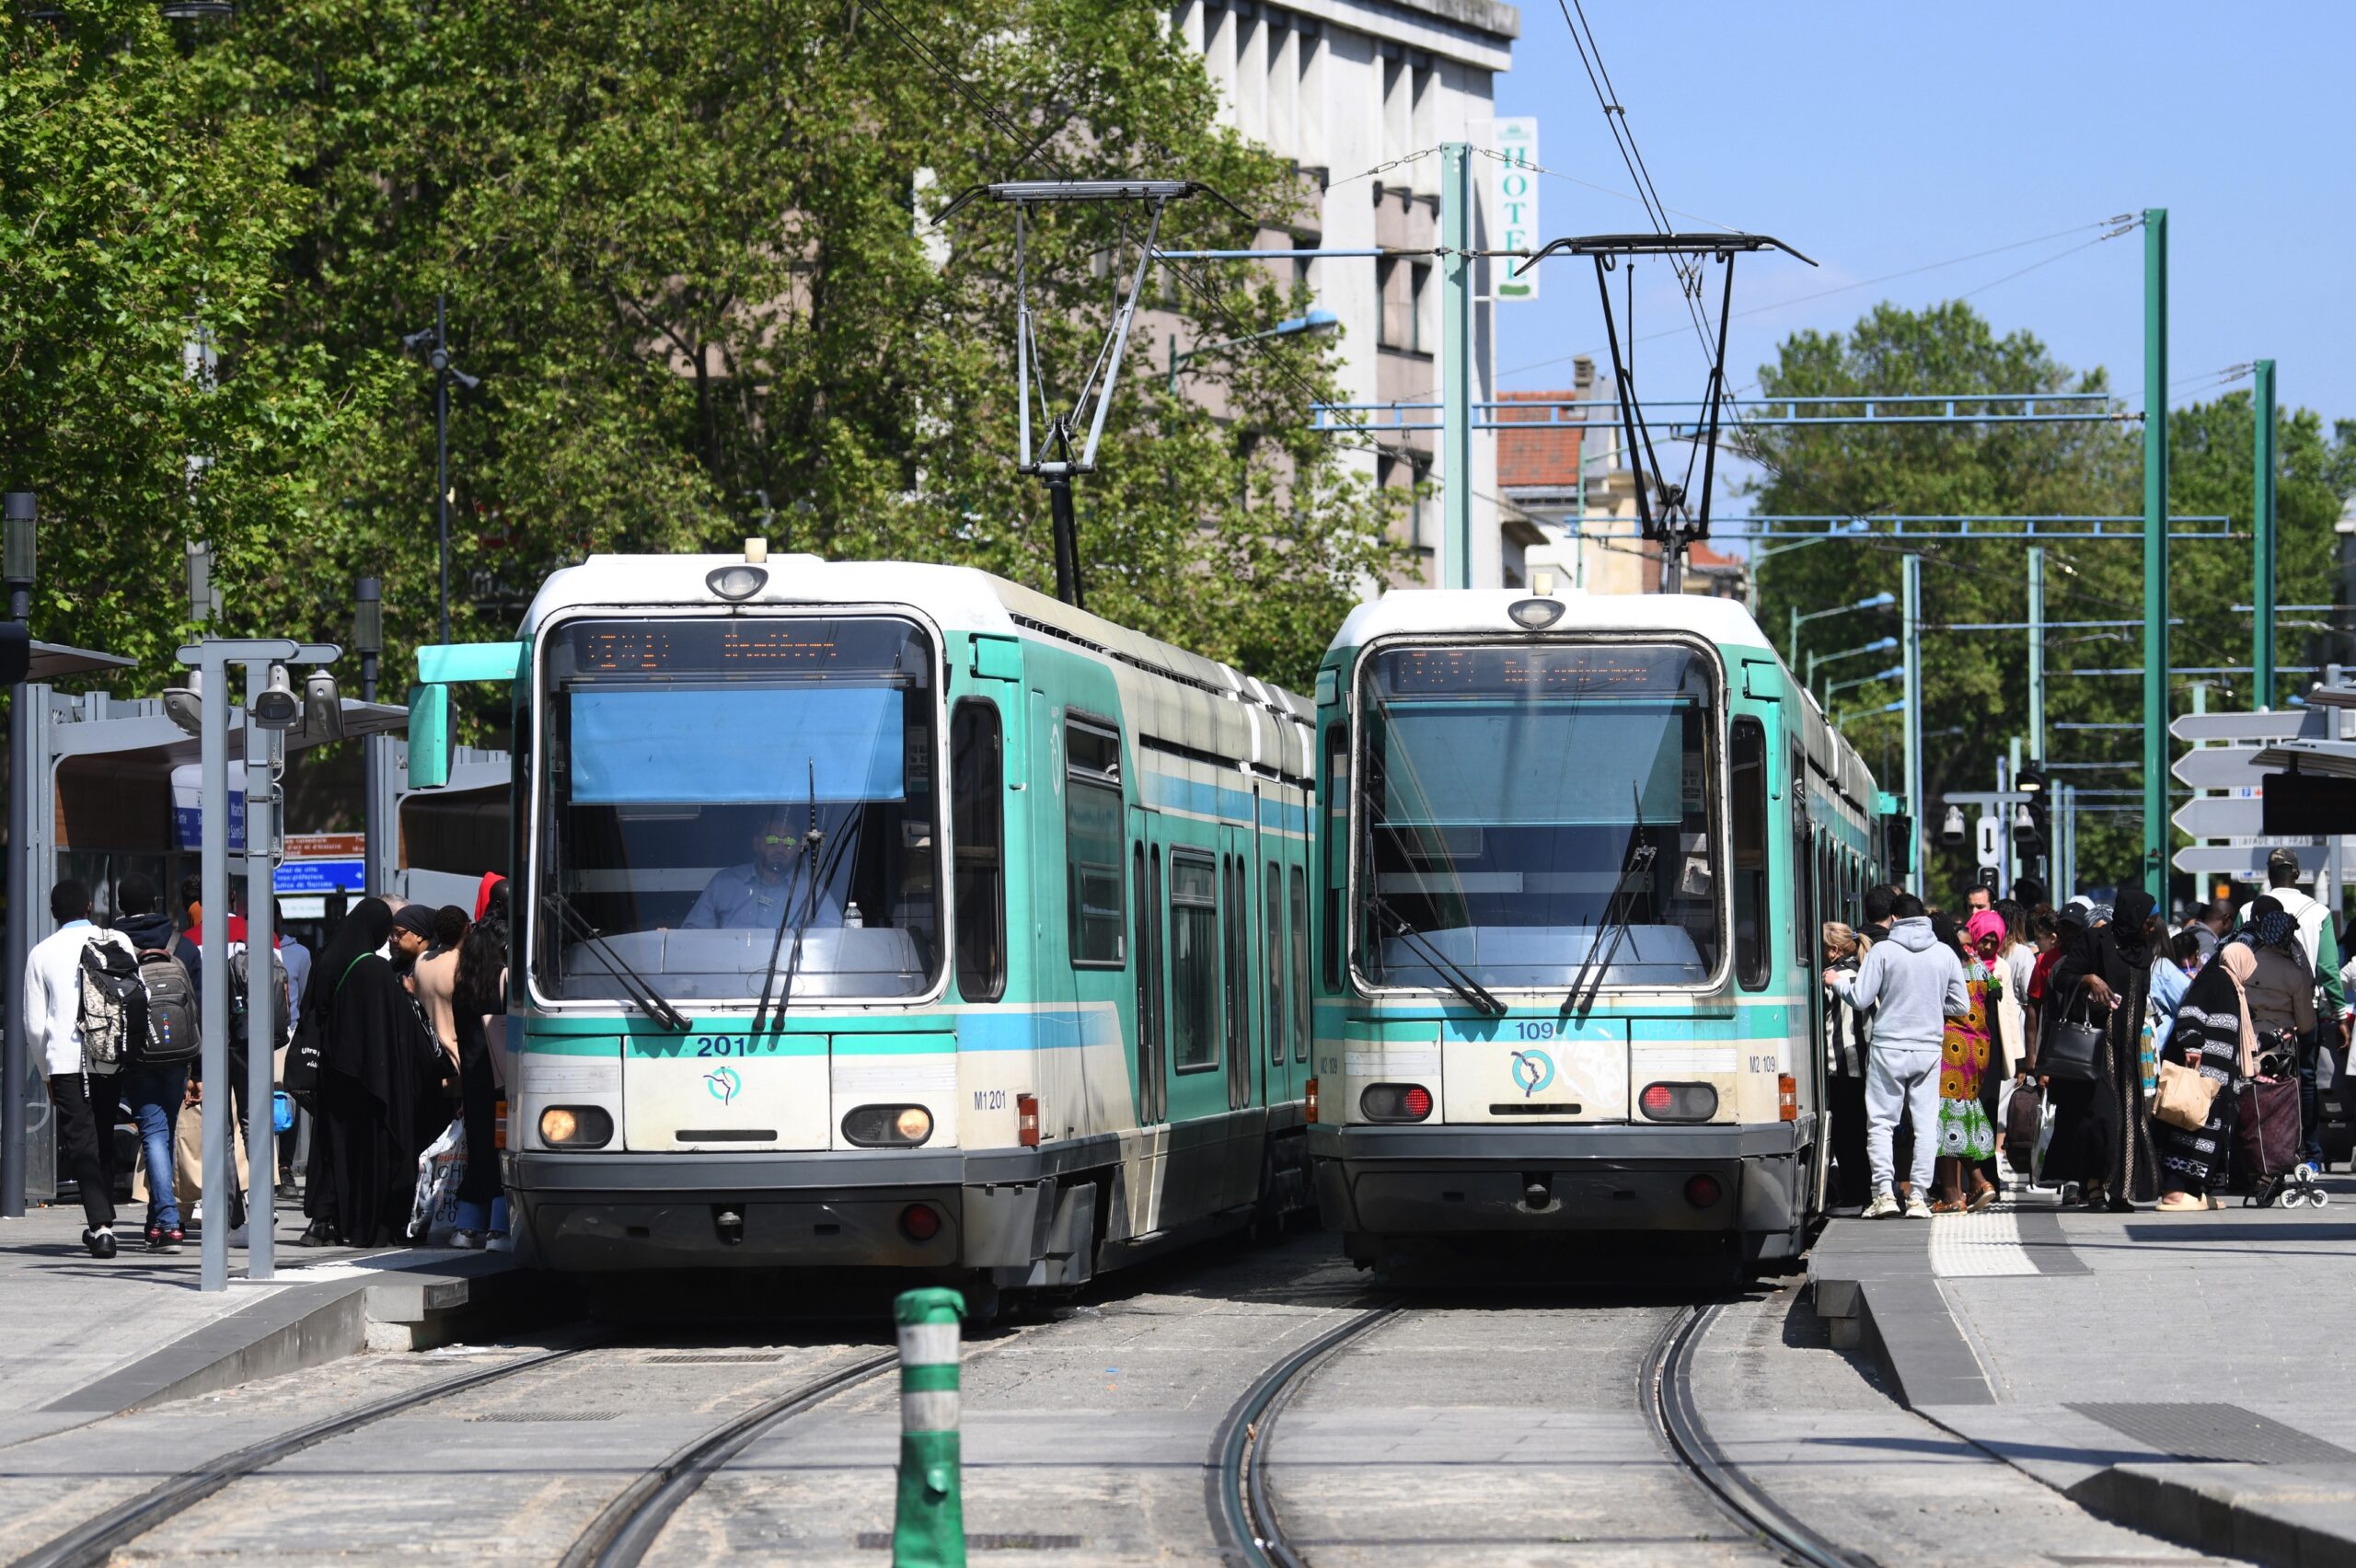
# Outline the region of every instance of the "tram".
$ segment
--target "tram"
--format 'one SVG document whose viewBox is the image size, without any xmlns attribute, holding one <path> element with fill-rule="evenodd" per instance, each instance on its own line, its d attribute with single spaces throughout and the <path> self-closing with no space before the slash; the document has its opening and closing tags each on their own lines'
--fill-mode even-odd
<svg viewBox="0 0 2356 1568">
<path fill-rule="evenodd" d="M 441 721 L 449 681 L 513 678 L 514 923 L 505 1171 L 524 1249 L 561 1272 L 720 1266 L 868 1266 L 924 1272 L 979 1289 L 1065 1287 L 1169 1244 L 1310 1204 L 1302 1105 L 1309 1062 L 1309 702 L 1283 689 L 972 569 L 768 556 L 756 540 L 741 556 L 599 556 L 551 576 L 526 611 L 520 643 L 425 650 L 411 742 Z"/>
<path fill-rule="evenodd" d="M 1334 639 L 1317 677 L 1320 810 L 1313 850 L 1322 906 L 1309 1136 L 1319 1208 L 1361 1265 L 1430 1242 L 1640 1232 L 1714 1234 L 1750 1262 L 1796 1256 L 1822 1202 L 1830 1145 L 1819 922 L 1853 915 L 1864 888 L 1883 878 L 1882 801 L 1868 773 L 1739 604 L 1718 598 L 1398 590 L 1357 607 Z"/>
</svg>

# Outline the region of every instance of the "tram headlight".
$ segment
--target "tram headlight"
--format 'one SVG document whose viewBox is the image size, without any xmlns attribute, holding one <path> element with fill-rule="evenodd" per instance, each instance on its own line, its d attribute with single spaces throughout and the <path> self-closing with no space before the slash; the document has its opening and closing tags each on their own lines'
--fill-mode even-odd
<svg viewBox="0 0 2356 1568">
<path fill-rule="evenodd" d="M 549 1106 L 541 1112 L 537 1124 L 542 1143 L 551 1147 L 582 1148 L 600 1147 L 611 1141 L 615 1126 L 610 1113 L 597 1106 Z"/>
<path fill-rule="evenodd" d="M 1719 1099 L 1716 1088 L 1705 1083 L 1655 1082 L 1646 1086 L 1637 1099 L 1640 1111 L 1646 1119 L 1663 1122 L 1705 1122 L 1716 1113 Z"/>
<path fill-rule="evenodd" d="M 707 587 L 718 596 L 732 601 L 743 601 L 760 592 L 767 582 L 768 573 L 764 568 L 744 563 L 738 563 L 716 569 L 707 575 Z"/>
<path fill-rule="evenodd" d="M 902 1104 L 858 1106 L 845 1114 L 840 1124 L 846 1141 L 860 1147 L 916 1147 L 927 1142 L 934 1127 L 932 1113 L 922 1105 Z"/>
</svg>

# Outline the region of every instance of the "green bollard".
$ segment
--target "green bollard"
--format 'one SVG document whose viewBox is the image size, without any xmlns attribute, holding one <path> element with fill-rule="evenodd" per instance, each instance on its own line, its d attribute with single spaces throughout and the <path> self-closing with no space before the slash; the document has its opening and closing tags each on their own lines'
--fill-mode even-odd
<svg viewBox="0 0 2356 1568">
<path fill-rule="evenodd" d="M 965 1311 L 963 1296 L 952 1288 L 930 1287 L 902 1293 L 894 1304 L 899 1348 L 902 1426 L 893 1548 L 894 1568 L 964 1568 L 966 1561 L 960 1487 L 959 1320 Z"/>
</svg>

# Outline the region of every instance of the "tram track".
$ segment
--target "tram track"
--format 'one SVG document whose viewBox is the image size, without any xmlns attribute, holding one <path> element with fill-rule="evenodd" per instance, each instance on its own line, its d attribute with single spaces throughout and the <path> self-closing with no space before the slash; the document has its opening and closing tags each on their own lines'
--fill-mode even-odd
<svg viewBox="0 0 2356 1568">
<path fill-rule="evenodd" d="M 493 1366 L 475 1369 L 318 1420 L 219 1457 L 172 1478 L 61 1534 L 16 1560 L 15 1568 L 100 1568 L 118 1551 L 241 1479 L 255 1475 L 303 1450 L 426 1404 L 578 1356 L 599 1346 L 602 1341 L 543 1351 Z"/>
<path fill-rule="evenodd" d="M 1694 1353 L 1724 1304 L 1707 1303 L 1677 1309 L 1644 1358 L 1637 1383 L 1638 1401 L 1661 1447 L 1688 1479 L 1745 1534 L 1782 1561 L 1804 1568 L 1871 1568 L 1867 1561 L 1850 1555 L 1796 1518 L 1746 1476 L 1714 1442 L 1694 1397 L 1692 1374 Z M 1411 1309 L 1387 1304 L 1368 1309 L 1291 1352 L 1263 1373 L 1231 1408 L 1214 1439 L 1214 1466 L 1208 1484 L 1214 1534 L 1225 1558 L 1255 1568 L 1306 1568 L 1307 1560 L 1287 1539 L 1269 1483 L 1266 1457 L 1276 1421 L 1311 1373 L 1373 1331 L 1405 1315 Z"/>
</svg>

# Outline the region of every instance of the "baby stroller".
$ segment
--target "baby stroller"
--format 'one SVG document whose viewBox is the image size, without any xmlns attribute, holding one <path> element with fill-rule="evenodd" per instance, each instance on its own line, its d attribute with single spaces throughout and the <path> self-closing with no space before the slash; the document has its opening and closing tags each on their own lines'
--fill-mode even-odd
<svg viewBox="0 0 2356 1568">
<path fill-rule="evenodd" d="M 2237 1086 L 2235 1136 L 2236 1162 L 2250 1182 L 2244 1206 L 2296 1208 L 2304 1204 L 2322 1208 L 2329 1197 L 2301 1159 L 2302 1128 L 2295 1042 L 2285 1034 L 2265 1039 L 2255 1076 Z"/>
</svg>

